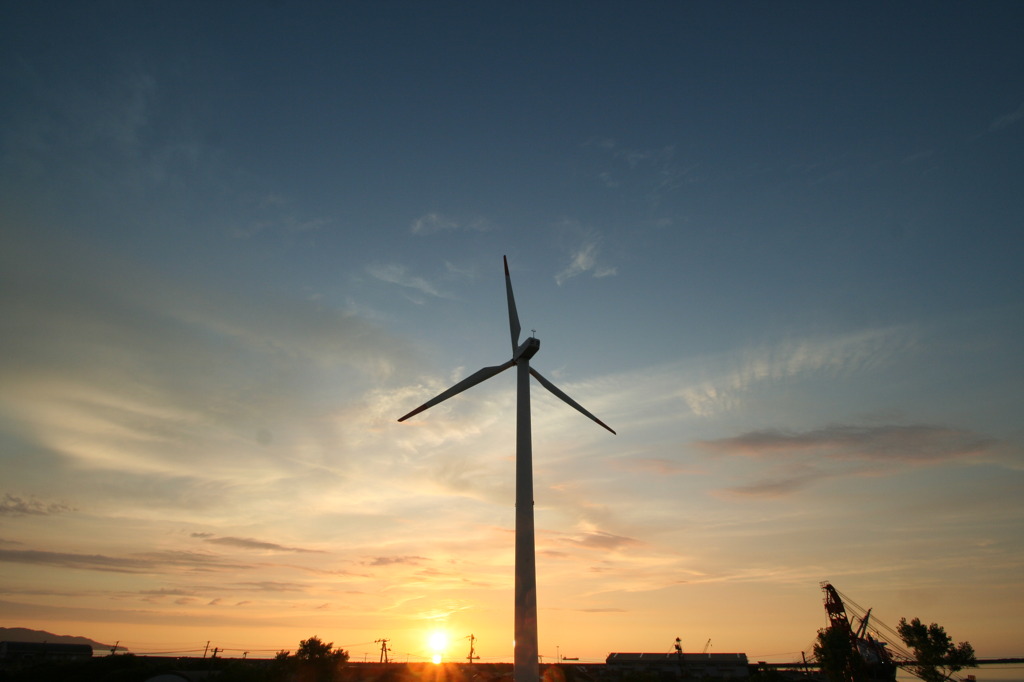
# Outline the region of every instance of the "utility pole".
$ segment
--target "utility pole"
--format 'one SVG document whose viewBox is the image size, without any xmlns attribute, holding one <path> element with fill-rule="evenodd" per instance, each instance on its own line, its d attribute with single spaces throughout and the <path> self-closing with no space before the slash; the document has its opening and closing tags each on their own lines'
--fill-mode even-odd
<svg viewBox="0 0 1024 682">
<path fill-rule="evenodd" d="M 384 663 L 388 663 L 389 661 L 388 653 L 390 649 L 387 647 L 388 639 L 381 638 L 383 639 L 375 640 L 375 643 L 381 643 L 381 651 L 380 658 L 379 662 Z"/>
<path fill-rule="evenodd" d="M 475 647 L 474 649 L 475 636 L 472 634 L 467 637 L 470 641 L 470 647 L 469 654 L 467 658 L 471 666 L 474 660 L 480 657 L 475 655 Z"/>
<path fill-rule="evenodd" d="M 116 655 L 116 651 L 118 647 L 119 643 L 118 639 L 113 646 L 110 651 L 112 655 Z"/>
<path fill-rule="evenodd" d="M 203 659 L 205 659 L 208 651 L 210 641 L 207 641 L 206 645 L 204 649 Z"/>
<path fill-rule="evenodd" d="M 686 677 L 685 663 L 684 658 L 683 651 L 681 645 L 681 640 L 678 636 L 675 640 L 675 649 L 677 656 L 680 673 L 681 677 Z"/>
</svg>

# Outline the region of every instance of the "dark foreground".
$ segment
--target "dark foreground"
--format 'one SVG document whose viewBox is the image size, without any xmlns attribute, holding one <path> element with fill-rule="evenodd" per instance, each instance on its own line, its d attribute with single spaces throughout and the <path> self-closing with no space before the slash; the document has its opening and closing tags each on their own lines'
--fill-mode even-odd
<svg viewBox="0 0 1024 682">
<path fill-rule="evenodd" d="M 71 661 L 38 661 L 8 664 L 0 668 L 0 682 L 168 682 L 512 682 L 513 676 L 511 663 L 477 663 L 472 665 L 459 663 L 346 663 L 328 668 L 291 661 L 269 660 L 170 658 L 118 655 Z M 542 682 L 675 682 L 683 679 L 681 675 L 647 670 L 626 670 L 600 664 L 541 665 Z M 751 665 L 749 682 L 780 682 L 807 677 L 789 672 L 761 670 Z"/>
</svg>

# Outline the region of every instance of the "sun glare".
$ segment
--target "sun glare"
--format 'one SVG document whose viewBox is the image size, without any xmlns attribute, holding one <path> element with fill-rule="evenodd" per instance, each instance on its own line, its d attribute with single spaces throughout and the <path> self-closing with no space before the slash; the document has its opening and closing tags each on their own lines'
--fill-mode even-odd
<svg viewBox="0 0 1024 682">
<path fill-rule="evenodd" d="M 446 649 L 448 644 L 448 636 L 442 631 L 435 631 L 429 635 L 429 646 L 432 653 L 432 660 L 434 664 L 439 664 Z"/>
</svg>

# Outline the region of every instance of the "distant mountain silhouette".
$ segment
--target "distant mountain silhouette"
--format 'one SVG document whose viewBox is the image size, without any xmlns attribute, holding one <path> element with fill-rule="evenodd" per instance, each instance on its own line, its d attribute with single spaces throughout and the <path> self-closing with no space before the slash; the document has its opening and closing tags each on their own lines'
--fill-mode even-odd
<svg viewBox="0 0 1024 682">
<path fill-rule="evenodd" d="M 50 632 L 21 628 L 10 628 L 0 627 L 0 641 L 8 641 L 71 644 L 83 644 L 92 646 L 95 653 L 102 655 L 109 652 L 111 645 L 100 643 L 84 637 L 76 636 L 56 635 Z M 122 646 L 117 650 L 125 650 Z"/>
</svg>

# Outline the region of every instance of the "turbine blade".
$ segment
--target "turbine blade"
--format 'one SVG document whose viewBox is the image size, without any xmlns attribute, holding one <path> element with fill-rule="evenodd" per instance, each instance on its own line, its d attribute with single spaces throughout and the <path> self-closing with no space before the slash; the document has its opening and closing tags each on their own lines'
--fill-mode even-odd
<svg viewBox="0 0 1024 682">
<path fill-rule="evenodd" d="M 469 376 L 427 402 L 397 420 L 401 422 L 482 382 L 515 365 L 515 361 L 511 360 L 501 365 L 486 367 Z"/>
<path fill-rule="evenodd" d="M 521 329 L 519 320 L 515 304 L 511 282 L 506 256 L 503 256 L 505 273 L 508 306 L 512 351 L 514 355 L 519 346 L 519 340 Z"/>
<path fill-rule="evenodd" d="M 556 396 L 598 424 L 612 433 L 617 435 L 616 432 L 595 416 L 584 408 L 531 367 L 530 374 L 535 378 L 548 390 Z"/>
</svg>

